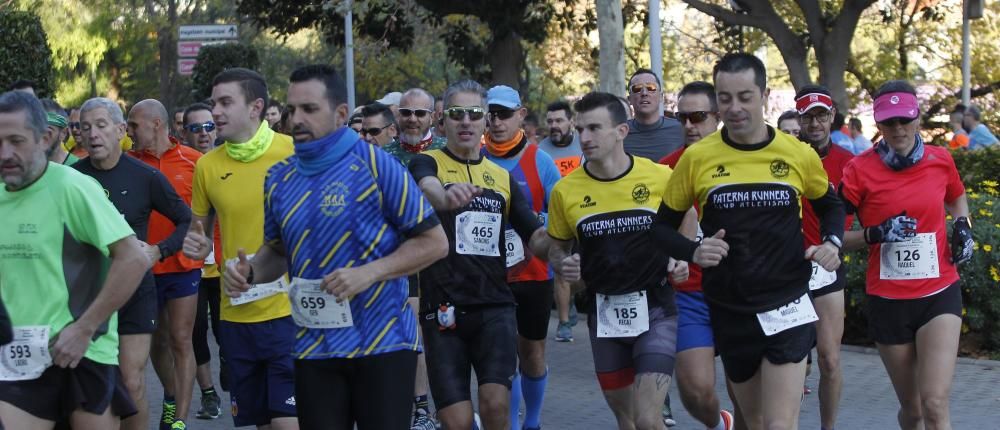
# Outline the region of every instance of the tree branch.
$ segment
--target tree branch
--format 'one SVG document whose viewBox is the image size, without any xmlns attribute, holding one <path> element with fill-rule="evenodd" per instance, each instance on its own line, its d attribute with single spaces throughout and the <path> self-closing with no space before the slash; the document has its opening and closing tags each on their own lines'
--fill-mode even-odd
<svg viewBox="0 0 1000 430">
<path fill-rule="evenodd" d="M 945 106 L 945 102 L 952 97 L 961 100 L 961 90 L 959 90 L 950 97 L 947 97 L 930 106 L 923 115 L 923 120 L 925 121 L 929 118 L 935 116 Z M 992 93 L 1000 89 L 1000 81 L 996 81 L 986 85 L 976 88 L 970 90 L 970 99 L 982 97 Z"/>
<path fill-rule="evenodd" d="M 750 16 L 745 14 L 739 14 L 721 6 L 712 4 L 699 0 L 682 0 L 687 5 L 701 12 L 732 25 L 746 26 L 763 29 L 765 23 Z"/>
<path fill-rule="evenodd" d="M 855 77 L 859 81 L 861 88 L 865 90 L 869 95 L 872 98 L 877 90 L 877 89 L 873 81 L 868 77 L 862 73 L 858 67 L 857 61 L 853 55 L 848 57 L 846 71 Z"/>
</svg>

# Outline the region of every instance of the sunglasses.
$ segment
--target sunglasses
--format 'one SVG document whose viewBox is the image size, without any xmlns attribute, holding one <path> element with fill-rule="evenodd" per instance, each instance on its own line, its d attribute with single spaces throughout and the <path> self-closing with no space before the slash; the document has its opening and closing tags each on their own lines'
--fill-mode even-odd
<svg viewBox="0 0 1000 430">
<path fill-rule="evenodd" d="M 674 116 L 682 125 L 689 121 L 693 124 L 698 124 L 703 122 L 709 118 L 709 116 L 715 114 L 715 112 L 705 111 L 699 111 L 683 112 L 679 111 L 674 114 Z"/>
<path fill-rule="evenodd" d="M 641 93 L 644 89 L 648 93 L 652 93 L 658 91 L 658 86 L 654 83 L 647 83 L 643 84 L 635 84 L 630 87 L 631 94 L 636 94 Z"/>
<path fill-rule="evenodd" d="M 398 110 L 401 116 L 405 117 L 409 117 L 414 115 L 418 118 L 423 118 L 432 113 L 432 110 L 422 109 L 399 108 Z"/>
<path fill-rule="evenodd" d="M 828 122 L 832 115 L 828 112 L 824 112 L 816 115 L 811 115 L 803 114 L 799 116 L 799 122 L 806 125 L 811 124 L 814 120 L 821 124 Z"/>
<path fill-rule="evenodd" d="M 444 110 L 444 113 L 451 119 L 455 121 L 460 121 L 467 116 L 468 116 L 470 120 L 475 121 L 481 120 L 485 115 L 485 110 L 480 107 L 452 107 Z"/>
<path fill-rule="evenodd" d="M 513 117 L 516 111 L 512 110 L 506 110 L 502 110 L 490 111 L 489 114 L 491 120 L 507 120 Z"/>
<path fill-rule="evenodd" d="M 81 127 L 81 123 L 79 122 L 69 122 L 68 125 L 70 129 L 80 129 Z"/>
<path fill-rule="evenodd" d="M 185 126 L 186 130 L 192 133 L 199 133 L 203 130 L 206 132 L 211 132 L 215 130 L 216 126 L 214 122 L 209 121 L 205 123 L 199 124 L 192 124 Z"/>
<path fill-rule="evenodd" d="M 362 135 L 368 135 L 374 137 L 380 135 L 382 131 L 393 124 L 389 124 L 382 127 L 374 127 L 366 129 L 362 129 L 361 132 Z"/>
<path fill-rule="evenodd" d="M 914 121 L 917 118 L 911 118 L 895 117 L 879 122 L 880 125 L 888 127 L 894 127 L 898 125 L 907 125 Z"/>
</svg>

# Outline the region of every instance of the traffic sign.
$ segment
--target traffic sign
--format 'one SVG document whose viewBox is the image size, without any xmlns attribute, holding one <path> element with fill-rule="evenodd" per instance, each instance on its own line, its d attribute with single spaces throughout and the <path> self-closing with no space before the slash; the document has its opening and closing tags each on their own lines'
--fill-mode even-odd
<svg viewBox="0 0 1000 430">
<path fill-rule="evenodd" d="M 207 46 L 227 43 L 231 41 L 219 40 L 213 41 L 182 41 L 178 42 L 178 56 L 181 58 L 194 58 L 198 56 L 200 49 Z"/>
<path fill-rule="evenodd" d="M 195 59 L 178 59 L 178 74 L 187 76 L 193 74 L 193 70 L 197 62 Z"/>
<path fill-rule="evenodd" d="M 237 26 L 233 24 L 225 24 L 221 25 L 184 25 L 179 27 L 179 40 L 192 40 L 215 39 L 236 39 L 238 36 Z"/>
</svg>

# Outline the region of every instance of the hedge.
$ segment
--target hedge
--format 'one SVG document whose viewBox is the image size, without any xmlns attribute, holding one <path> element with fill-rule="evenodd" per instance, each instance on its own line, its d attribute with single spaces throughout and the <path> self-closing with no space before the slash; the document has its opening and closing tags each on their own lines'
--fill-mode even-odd
<svg viewBox="0 0 1000 430">
<path fill-rule="evenodd" d="M 39 97 L 49 97 L 52 93 L 53 71 L 51 52 L 47 43 L 46 34 L 38 17 L 32 13 L 21 11 L 0 11 L 0 42 L 0 91 L 4 91 L 13 83 L 22 79 L 33 81 L 35 85 L 34 90 Z"/>
<path fill-rule="evenodd" d="M 249 46 L 236 43 L 204 46 L 200 49 L 192 76 L 193 80 L 192 97 L 197 101 L 208 99 L 211 95 L 212 82 L 217 74 L 229 68 L 241 67 L 253 70 L 257 70 L 259 64 L 258 53 Z"/>
</svg>

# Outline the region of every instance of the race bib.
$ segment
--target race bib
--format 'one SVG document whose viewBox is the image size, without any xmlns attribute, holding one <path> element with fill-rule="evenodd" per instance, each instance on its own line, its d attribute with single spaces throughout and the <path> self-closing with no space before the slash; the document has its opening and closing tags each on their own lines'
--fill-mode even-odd
<svg viewBox="0 0 1000 430">
<path fill-rule="evenodd" d="M 49 326 L 20 326 L 13 329 L 14 338 L 12 342 L 0 348 L 0 381 L 14 381 L 31 380 L 39 378 L 52 363 L 48 348 L 49 336 Z"/>
<path fill-rule="evenodd" d="M 502 232 L 501 226 L 502 218 L 500 214 L 474 211 L 460 213 L 456 219 L 456 251 L 460 254 L 490 256 L 500 256 L 499 245 L 499 239 Z"/>
<path fill-rule="evenodd" d="M 287 293 L 289 287 L 284 275 L 277 280 L 269 283 L 259 284 L 253 284 L 249 290 L 242 293 L 239 297 L 233 298 L 229 298 L 231 306 L 237 306 L 256 301 L 282 293 Z M 238 258 L 233 258 L 226 261 L 227 267 L 238 263 Z M 248 261 L 253 258 L 253 254 L 247 256 Z"/>
<path fill-rule="evenodd" d="M 519 235 L 512 229 L 506 229 L 505 234 L 506 260 L 506 266 L 509 268 L 519 263 L 525 259 L 525 255 L 523 243 Z"/>
<path fill-rule="evenodd" d="M 291 301 L 292 315 L 296 324 L 302 327 L 324 329 L 349 327 L 353 326 L 353 319 L 348 299 L 338 303 L 335 296 L 320 288 L 321 280 L 310 280 L 299 278 L 295 278 L 292 283 L 289 295 Z"/>
<path fill-rule="evenodd" d="M 758 313 L 757 317 L 765 335 L 770 336 L 792 328 L 819 320 L 808 293 L 795 300 L 774 310 Z"/>
<path fill-rule="evenodd" d="M 939 268 L 938 251 L 935 233 L 919 233 L 915 237 L 903 242 L 882 243 L 880 253 L 880 279 L 889 280 L 928 279 L 939 277 Z"/>
<path fill-rule="evenodd" d="M 635 337 L 649 330 L 649 318 L 647 298 L 643 291 L 620 295 L 604 295 L 597 292 L 597 337 L 602 338 Z"/>
<path fill-rule="evenodd" d="M 816 262 L 812 260 L 811 276 L 809 282 L 810 291 L 817 290 L 832 284 L 837 281 L 837 275 L 835 271 L 834 272 L 828 271 Z"/>
</svg>

